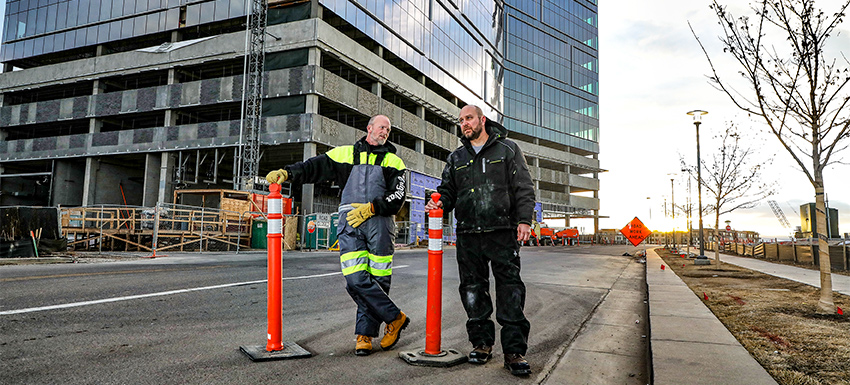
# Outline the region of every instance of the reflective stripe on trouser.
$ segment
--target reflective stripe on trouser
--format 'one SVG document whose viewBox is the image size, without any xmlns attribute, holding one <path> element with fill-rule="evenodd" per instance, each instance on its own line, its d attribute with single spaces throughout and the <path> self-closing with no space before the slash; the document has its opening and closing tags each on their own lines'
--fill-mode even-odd
<svg viewBox="0 0 850 385">
<path fill-rule="evenodd" d="M 520 276 L 519 244 L 516 240 L 516 233 L 512 230 L 501 230 L 491 232 L 472 234 L 457 234 L 457 256 L 460 280 L 459 293 L 468 317 L 467 326 L 468 337 L 473 346 L 482 344 L 493 345 L 495 340 L 495 331 L 493 322 L 490 318 L 493 311 L 493 306 L 489 291 L 489 278 L 491 265 L 496 285 L 496 319 L 501 326 L 500 337 L 503 353 L 508 354 L 525 354 L 527 350 L 527 341 L 531 325 L 523 314 L 526 290 Z"/>
<path fill-rule="evenodd" d="M 341 211 L 338 232 L 341 268 L 346 278 L 346 290 L 358 306 L 355 330 L 355 334 L 377 337 L 382 323 L 392 322 L 401 311 L 388 296 L 391 281 L 394 235 L 392 218 L 379 216 L 375 216 L 364 222 L 357 228 L 351 227 L 345 219 L 347 211 Z"/>
</svg>

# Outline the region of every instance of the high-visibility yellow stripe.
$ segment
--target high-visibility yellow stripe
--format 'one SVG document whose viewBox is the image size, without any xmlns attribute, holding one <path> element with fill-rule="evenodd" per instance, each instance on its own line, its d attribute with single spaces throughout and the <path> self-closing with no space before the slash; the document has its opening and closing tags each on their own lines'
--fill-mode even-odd
<svg viewBox="0 0 850 385">
<path fill-rule="evenodd" d="M 369 271 L 369 267 L 368 264 L 359 264 L 353 266 L 347 267 L 342 269 L 342 274 L 347 275 L 357 272 L 362 271 Z M 372 274 L 375 275 L 379 275 L 377 274 Z"/>
<path fill-rule="evenodd" d="M 348 261 L 352 259 L 362 258 L 368 256 L 369 254 L 368 252 L 364 250 L 359 250 L 361 251 L 354 251 L 345 253 L 340 256 L 340 262 L 344 262 Z M 365 258 L 364 261 L 365 263 Z"/>
<path fill-rule="evenodd" d="M 353 146 L 348 145 L 334 148 L 327 152 L 326 155 L 336 162 L 339 163 L 353 164 L 354 156 L 353 151 Z M 387 153 L 384 158 L 381 165 L 383 167 L 391 167 L 400 170 L 404 170 L 405 168 L 404 162 L 396 155 L 392 153 Z M 377 159 L 377 154 L 369 154 L 362 152 L 360 154 L 360 164 L 374 164 Z"/>
<path fill-rule="evenodd" d="M 399 170 L 404 170 L 405 168 L 404 162 L 396 155 L 392 153 L 387 153 L 385 156 L 383 161 L 381 165 L 383 167 L 390 167 L 395 168 Z"/>
<path fill-rule="evenodd" d="M 389 269 L 370 269 L 369 271 L 372 275 L 377 276 L 391 276 L 392 274 L 392 270 L 391 268 Z"/>
<path fill-rule="evenodd" d="M 390 276 L 392 273 L 392 263 L 393 255 L 385 256 L 379 256 L 371 254 L 368 254 L 369 264 L 369 271 L 372 275 L 377 276 Z"/>
<path fill-rule="evenodd" d="M 341 146 L 330 150 L 325 154 L 329 157 L 334 161 L 338 163 L 344 163 L 353 164 L 353 146 L 350 145 L 346 146 Z"/>
<path fill-rule="evenodd" d="M 368 258 L 372 261 L 379 263 L 391 263 L 393 258 L 393 255 L 385 256 L 379 256 L 371 254 L 368 254 Z"/>
</svg>

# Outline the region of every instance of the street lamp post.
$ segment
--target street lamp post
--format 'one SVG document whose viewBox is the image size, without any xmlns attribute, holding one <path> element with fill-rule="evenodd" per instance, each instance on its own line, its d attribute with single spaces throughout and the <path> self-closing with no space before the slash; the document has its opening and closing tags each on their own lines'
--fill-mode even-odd
<svg viewBox="0 0 850 385">
<path fill-rule="evenodd" d="M 691 221 L 691 179 L 688 175 L 688 195 L 686 201 L 687 208 L 686 213 L 686 223 L 688 236 L 687 245 L 687 253 L 689 259 L 690 257 L 690 248 L 692 241 L 692 234 L 691 230 L 692 226 Z M 686 169 L 682 169 L 682 172 L 685 173 L 689 170 Z"/>
<path fill-rule="evenodd" d="M 702 182 L 701 175 L 701 167 L 700 150 L 699 129 L 702 116 L 707 114 L 708 112 L 700 110 L 694 110 L 687 113 L 689 115 L 693 116 L 696 130 L 697 158 L 698 184 L 698 202 L 699 224 L 699 254 L 695 263 L 700 264 L 707 264 L 708 260 L 704 253 L 704 236 L 701 199 L 701 186 Z"/>
<path fill-rule="evenodd" d="M 677 245 L 676 238 L 675 215 L 675 211 L 674 188 L 674 179 L 672 178 L 670 179 L 671 183 L 671 200 L 672 212 L 673 228 L 672 237 L 673 249 L 676 249 Z"/>
</svg>

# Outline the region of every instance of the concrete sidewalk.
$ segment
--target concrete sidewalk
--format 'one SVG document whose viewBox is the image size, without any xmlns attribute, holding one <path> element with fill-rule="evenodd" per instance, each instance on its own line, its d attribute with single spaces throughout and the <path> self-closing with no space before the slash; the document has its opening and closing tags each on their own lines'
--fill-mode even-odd
<svg viewBox="0 0 850 385">
<path fill-rule="evenodd" d="M 711 384 L 716 385 L 731 384 L 777 384 L 774 380 L 679 277 L 667 267 L 659 256 L 651 249 L 647 249 L 646 262 L 646 280 L 649 299 L 649 310 L 651 357 L 654 384 Z"/>
<path fill-rule="evenodd" d="M 819 270 L 815 270 L 762 260 L 750 257 L 741 257 L 720 253 L 720 259 L 722 263 L 728 263 L 774 276 L 806 284 L 815 287 L 820 288 L 820 274 Z M 850 296 L 850 276 L 835 274 L 831 274 L 833 291 Z M 714 252 L 707 252 L 706 255 L 714 264 Z"/>
</svg>

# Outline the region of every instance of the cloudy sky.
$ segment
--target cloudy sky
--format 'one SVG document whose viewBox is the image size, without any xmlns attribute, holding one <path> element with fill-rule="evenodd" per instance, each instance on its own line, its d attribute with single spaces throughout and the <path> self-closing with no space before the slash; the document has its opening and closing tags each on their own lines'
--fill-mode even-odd
<svg viewBox="0 0 850 385">
<path fill-rule="evenodd" d="M 688 27 L 688 21 L 724 70 L 735 71 L 731 63 L 723 62 L 718 43 L 719 27 L 707 1 L 653 0 L 640 2 L 599 1 L 600 61 L 600 160 L 603 168 L 609 171 L 600 175 L 601 215 L 610 217 L 599 221 L 602 228 L 621 228 L 636 215 L 653 229 L 685 228 L 684 220 L 677 218 L 676 223 L 664 217 L 664 201 L 669 204 L 671 192 L 670 179 L 674 179 L 674 198 L 680 205 L 687 197 L 687 180 L 680 171 L 680 155 L 695 164 L 695 132 L 692 119 L 686 112 L 697 109 L 708 111 L 700 128 L 702 159 L 710 159 L 718 147 L 710 138 L 723 131 L 731 120 L 753 133 L 752 145 L 760 148 L 762 158 L 774 158 L 766 178 L 780 184 L 779 194 L 773 196 L 793 226 L 800 225 L 798 205 L 813 201 L 814 191 L 807 179 L 775 139 L 766 134 L 762 123 L 753 121 L 732 106 L 728 98 L 707 84 L 708 64 Z M 839 209 L 841 233 L 850 232 L 850 165 L 832 165 L 824 175 L 829 206 Z M 741 210 L 721 217 L 721 223 L 728 219 L 736 229 L 759 231 L 764 236 L 783 236 L 788 234 L 773 214 L 766 202 L 753 209 Z M 835 46 L 850 47 L 850 23 L 845 23 L 839 36 L 833 38 Z M 591 220 L 574 220 L 572 224 L 590 232 L 594 226 Z M 829 12 L 835 9 L 836 0 L 819 0 L 817 4 Z M 704 216 L 704 226 L 713 225 L 713 216 Z M 692 200 L 696 202 L 696 185 L 692 183 Z M 0 14 L 4 14 L 5 1 L 0 0 Z M 703 191 L 703 203 L 708 202 L 709 196 Z M 848 150 L 843 158 L 850 160 Z"/>
<path fill-rule="evenodd" d="M 719 26 L 708 1 L 651 0 L 642 2 L 599 1 L 600 61 L 600 159 L 602 168 L 610 171 L 600 175 L 601 214 L 611 218 L 599 221 L 602 228 L 621 228 L 636 215 L 652 229 L 685 228 L 684 219 L 673 222 L 664 217 L 664 199 L 669 204 L 671 192 L 670 179 L 674 179 L 674 197 L 678 205 L 683 203 L 687 193 L 687 180 L 682 174 L 679 160 L 682 155 L 692 164 L 696 164 L 696 143 L 693 119 L 685 113 L 697 109 L 708 111 L 700 127 L 701 157 L 708 160 L 719 148 L 710 138 L 723 131 L 731 120 L 753 133 L 752 145 L 758 148 L 763 158 L 773 157 L 773 164 L 767 172 L 767 179 L 779 182 L 779 193 L 771 198 L 777 202 L 792 226 L 800 225 L 799 204 L 814 201 L 814 189 L 778 141 L 764 132 L 764 124 L 749 118 L 734 107 L 726 96 L 709 85 L 705 76 L 711 72 L 707 60 L 689 29 L 689 21 L 714 60 L 728 76 L 736 70 L 733 63 L 723 61 L 718 42 Z M 850 232 L 850 165 L 833 165 L 824 176 L 829 206 L 839 209 L 840 232 Z M 753 209 L 736 211 L 720 217 L 721 227 L 726 219 L 737 229 L 759 231 L 764 237 L 788 235 L 766 202 Z M 842 32 L 835 40 L 847 48 L 850 31 L 846 22 Z M 817 1 L 824 10 L 834 11 L 834 1 Z M 704 217 L 704 226 L 713 226 L 714 214 Z M 574 221 L 576 225 L 592 229 L 592 222 Z M 692 182 L 692 199 L 696 203 L 696 184 Z M 844 151 L 844 159 L 850 160 L 850 151 Z M 710 198 L 704 189 L 703 204 Z"/>
</svg>

